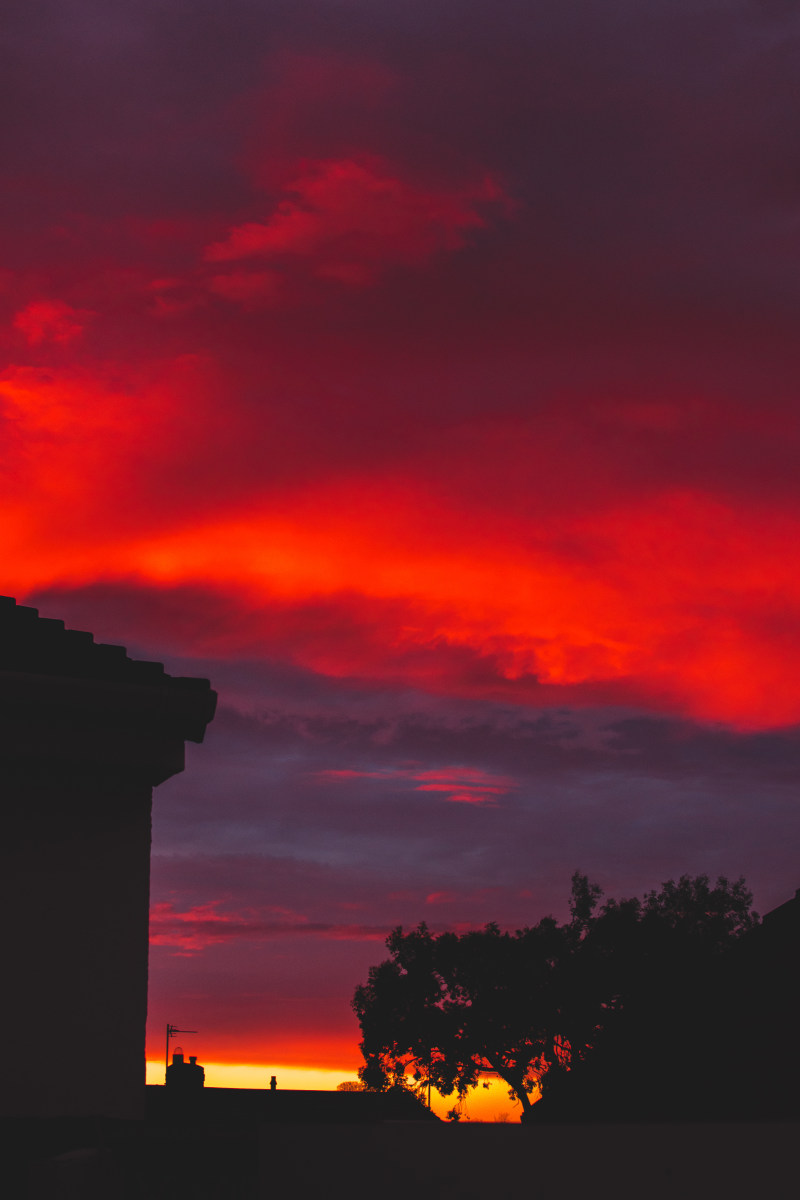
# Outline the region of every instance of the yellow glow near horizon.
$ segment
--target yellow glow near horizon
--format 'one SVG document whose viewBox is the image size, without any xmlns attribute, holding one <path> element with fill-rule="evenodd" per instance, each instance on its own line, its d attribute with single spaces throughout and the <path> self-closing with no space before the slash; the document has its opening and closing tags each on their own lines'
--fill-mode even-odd
<svg viewBox="0 0 800 1200">
<path fill-rule="evenodd" d="M 278 1064 L 249 1064 L 208 1062 L 203 1060 L 201 1064 L 205 1071 L 205 1084 L 210 1087 L 256 1089 L 269 1088 L 271 1075 L 275 1075 L 279 1089 L 336 1090 L 339 1083 L 346 1081 L 358 1082 L 358 1078 L 355 1072 L 325 1068 L 311 1068 L 290 1066 Z M 164 1084 L 164 1061 L 146 1062 L 146 1084 Z"/>
<path fill-rule="evenodd" d="M 496 1078 L 488 1077 L 478 1084 L 460 1104 L 455 1093 L 448 1097 L 442 1097 L 433 1089 L 431 1099 L 431 1107 L 434 1113 L 443 1120 L 447 1120 L 447 1113 L 456 1108 L 460 1113 L 461 1122 L 519 1122 L 522 1110 L 520 1103 L 509 1099 L 507 1084 Z M 535 1100 L 539 1093 L 534 1093 L 530 1099 Z"/>
<path fill-rule="evenodd" d="M 279 1090 L 336 1090 L 339 1084 L 346 1081 L 358 1082 L 357 1073 L 343 1070 L 276 1065 L 203 1062 L 206 1085 L 210 1087 L 254 1089 L 268 1089 L 271 1076 L 275 1074 Z M 497 1078 L 488 1078 L 468 1095 L 465 1101 L 459 1106 L 455 1094 L 448 1097 L 441 1097 L 434 1089 L 432 1093 L 432 1109 L 436 1115 L 446 1121 L 448 1111 L 460 1106 L 462 1121 L 492 1122 L 501 1121 L 519 1122 L 521 1106 L 508 1098 L 508 1087 Z M 146 1081 L 148 1085 L 164 1084 L 164 1064 L 161 1060 L 146 1062 Z"/>
</svg>

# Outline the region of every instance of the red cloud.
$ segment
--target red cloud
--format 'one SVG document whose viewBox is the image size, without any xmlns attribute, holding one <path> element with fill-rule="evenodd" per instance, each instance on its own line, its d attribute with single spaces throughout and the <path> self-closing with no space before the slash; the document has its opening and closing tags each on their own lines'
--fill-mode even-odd
<svg viewBox="0 0 800 1200">
<path fill-rule="evenodd" d="M 497 796 L 505 794 L 507 789 L 491 788 L 484 787 L 479 789 L 461 790 L 452 790 L 458 785 L 452 784 L 434 784 L 420 785 L 416 790 L 423 791 L 438 791 L 448 793 L 446 798 L 451 802 L 478 804 L 489 804 L 494 802 Z"/>
<path fill-rule="evenodd" d="M 391 768 L 379 771 L 364 771 L 345 769 L 320 771 L 316 773 L 316 778 L 331 781 L 360 778 L 391 780 L 401 779 L 413 782 L 415 791 L 445 793 L 445 798 L 451 802 L 477 804 L 494 804 L 499 796 L 505 795 L 517 786 L 514 780 L 505 776 L 495 776 L 475 768 L 455 766 L 450 768 L 419 771 L 412 768 Z"/>
<path fill-rule="evenodd" d="M 384 779 L 392 776 L 397 773 L 382 771 L 363 771 L 352 769 L 330 769 L 314 773 L 316 778 L 333 781 L 360 778 L 367 778 Z"/>
<path fill-rule="evenodd" d="M 156 903 L 152 908 L 150 915 L 150 943 L 156 945 L 168 945 L 180 947 L 184 952 L 192 952 L 223 941 L 236 929 L 234 917 L 216 912 L 217 902 L 202 904 L 182 912 L 176 910 L 171 902 Z"/>
<path fill-rule="evenodd" d="M 794 723 L 800 713 L 800 658 L 797 638 L 800 585 L 792 552 L 800 527 L 795 502 L 766 493 L 757 507 L 746 494 L 715 497 L 712 490 L 629 487 L 615 495 L 602 472 L 623 475 L 633 454 L 628 414 L 615 442 L 568 438 L 569 422 L 516 423 L 511 434 L 494 441 L 481 424 L 445 436 L 434 428 L 395 462 L 383 450 L 395 446 L 394 408 L 375 407 L 382 434 L 364 443 L 381 455 L 375 463 L 343 459 L 360 430 L 354 421 L 343 437 L 322 399 L 296 411 L 282 401 L 282 376 L 268 380 L 253 409 L 211 407 L 214 360 L 189 356 L 139 374 L 102 363 L 90 368 L 16 367 L 0 376 L 5 466 L 0 488 L 4 516 L 0 544 L 17 595 L 50 585 L 134 579 L 165 596 L 193 588 L 189 613 L 178 613 L 167 636 L 190 653 L 277 657 L 331 677 L 377 679 L 431 691 L 537 704 L 638 703 L 750 727 Z M 422 785 L 453 784 L 447 795 L 474 801 L 480 782 L 461 779 L 416 780 Z M 734 445 L 756 444 L 755 434 L 745 427 Z M 573 492 L 559 491 L 559 472 L 565 473 Z M 369 432 L 368 409 L 353 405 Z M 195 610 L 201 593 L 214 611 Z M 782 441 L 795 453 L 790 424 Z"/>
<path fill-rule="evenodd" d="M 66 344 L 78 338 L 82 333 L 87 320 L 92 314 L 86 311 L 78 310 L 59 300 L 42 300 L 32 302 L 18 312 L 13 321 L 14 327 L 20 331 L 32 346 L 47 341 Z"/>
<path fill-rule="evenodd" d="M 495 776 L 476 768 L 458 767 L 456 768 L 426 770 L 415 774 L 414 778 L 421 781 L 450 782 L 456 777 L 461 785 L 482 787 L 489 785 L 496 786 L 498 790 L 506 791 L 516 786 L 515 782 L 512 778 L 504 776 Z"/>
<path fill-rule="evenodd" d="M 338 940 L 382 940 L 387 932 L 383 926 L 313 922 L 304 915 L 282 907 L 272 907 L 257 912 L 235 913 L 221 913 L 217 910 L 220 902 L 213 901 L 182 911 L 177 910 L 170 901 L 153 904 L 150 915 L 150 945 L 173 946 L 178 954 L 190 955 L 219 943 L 235 940 L 251 940 L 258 941 L 278 936 L 303 934 Z"/>
<path fill-rule="evenodd" d="M 444 770 L 432 770 L 415 773 L 414 777 L 418 782 L 416 790 L 444 792 L 449 802 L 488 805 L 496 803 L 498 797 L 508 794 L 517 785 L 513 779 L 503 776 L 495 776 L 475 768 L 456 767 Z"/>
<path fill-rule="evenodd" d="M 211 245 L 206 252 L 207 261 L 221 263 L 254 258 L 276 260 L 298 256 L 310 261 L 313 275 L 356 286 L 372 283 L 385 267 L 401 264 L 419 265 L 442 251 L 456 250 L 464 245 L 469 232 L 486 224 L 478 209 L 483 205 L 504 200 L 502 190 L 490 179 L 457 190 L 429 190 L 404 180 L 377 158 L 323 161 L 310 166 L 286 189 L 289 194 L 266 222 L 248 222 L 234 227 L 224 241 Z M 214 285 L 217 291 L 225 291 L 219 276 Z M 233 293 L 242 287 L 236 283 Z"/>
<path fill-rule="evenodd" d="M 282 286 L 282 276 L 276 271 L 237 271 L 212 277 L 209 283 L 210 290 L 228 300 L 242 305 L 246 308 L 252 306 L 261 306 L 277 301 L 280 297 Z"/>
</svg>

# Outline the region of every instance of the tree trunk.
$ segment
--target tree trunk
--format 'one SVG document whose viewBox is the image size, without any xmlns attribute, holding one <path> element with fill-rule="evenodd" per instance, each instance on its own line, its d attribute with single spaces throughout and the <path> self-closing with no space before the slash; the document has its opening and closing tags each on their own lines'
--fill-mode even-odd
<svg viewBox="0 0 800 1200">
<path fill-rule="evenodd" d="M 520 1121 L 524 1123 L 528 1120 L 533 1108 L 529 1095 L 524 1086 L 524 1075 L 507 1070 L 502 1063 L 494 1061 L 488 1057 L 489 1063 L 498 1076 L 508 1085 L 522 1105 L 523 1110 Z"/>
</svg>

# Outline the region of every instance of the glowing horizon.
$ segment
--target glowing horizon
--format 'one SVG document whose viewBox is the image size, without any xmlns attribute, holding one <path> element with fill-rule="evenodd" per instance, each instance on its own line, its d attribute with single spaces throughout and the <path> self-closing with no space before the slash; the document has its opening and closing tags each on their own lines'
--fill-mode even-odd
<svg viewBox="0 0 800 1200">
<path fill-rule="evenodd" d="M 278 1090 L 314 1090 L 335 1091 L 342 1082 L 358 1083 L 357 1073 L 353 1072 L 276 1064 L 205 1062 L 201 1056 L 198 1060 L 205 1072 L 205 1086 L 217 1088 L 270 1089 L 271 1076 L 275 1075 Z M 450 1111 L 458 1107 L 463 1121 L 494 1121 L 518 1120 L 521 1110 L 520 1102 L 509 1099 L 507 1086 L 497 1079 L 485 1079 L 459 1104 L 457 1096 L 442 1097 L 433 1088 L 431 1098 L 431 1108 L 440 1119 L 446 1120 Z M 147 1059 L 146 1084 L 151 1085 L 164 1085 L 164 1062 Z"/>
</svg>

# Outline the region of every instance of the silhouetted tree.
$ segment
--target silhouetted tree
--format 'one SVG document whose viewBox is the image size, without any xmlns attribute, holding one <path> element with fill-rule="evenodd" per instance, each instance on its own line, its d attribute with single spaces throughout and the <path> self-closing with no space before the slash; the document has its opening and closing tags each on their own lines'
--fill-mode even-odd
<svg viewBox="0 0 800 1200">
<path fill-rule="evenodd" d="M 599 908 L 601 889 L 577 871 L 572 879 L 569 922 L 560 925 L 551 917 L 511 934 L 490 923 L 482 930 L 434 935 L 424 923 L 406 934 L 400 926 L 387 937 L 390 958 L 370 969 L 367 983 L 357 988 L 352 1005 L 361 1025 L 364 1066 L 358 1074 L 370 1089 L 402 1085 L 409 1075 L 420 1090 L 432 1084 L 441 1094 L 464 1096 L 486 1070 L 498 1074 L 522 1105 L 524 1121 L 532 1110 L 531 1095 L 537 1086 L 558 1097 L 570 1077 L 605 1041 L 618 1046 L 627 1032 L 639 1040 L 639 1054 L 664 1032 L 662 1025 L 669 1020 L 669 1004 L 706 961 L 723 950 L 758 920 L 750 913 L 751 897 L 742 879 L 732 884 L 722 877 L 713 888 L 705 876 L 670 881 L 640 900 L 609 901 Z"/>
<path fill-rule="evenodd" d="M 585 1050 L 588 1013 L 585 996 L 570 990 L 573 974 L 568 967 L 598 899 L 599 890 L 578 872 L 573 879 L 573 921 L 562 926 L 549 916 L 533 927 L 508 934 L 492 923 L 477 932 L 432 934 L 424 923 L 408 933 L 397 927 L 386 939 L 391 958 L 370 970 L 367 984 L 356 989 L 353 1006 L 362 1028 L 365 1065 L 358 1074 L 371 1089 L 397 1085 L 409 1074 L 422 1088 L 432 1083 L 444 1096 L 456 1091 L 462 1098 L 486 1070 L 502 1078 L 527 1114 L 531 1108 L 531 1094 L 550 1065 Z"/>
<path fill-rule="evenodd" d="M 542 1080 L 544 1103 L 536 1116 L 589 1118 L 599 1111 L 632 1119 L 639 1116 L 711 1115 L 720 1109 L 722 1090 L 718 1084 L 734 1055 L 734 1038 L 720 1034 L 724 1024 L 730 1032 L 736 1024 L 735 1001 L 729 985 L 731 952 L 759 921 L 751 909 L 752 897 L 743 880 L 732 882 L 721 876 L 712 887 L 707 876 L 683 877 L 677 882 L 669 881 L 640 900 L 608 901 L 590 920 L 578 946 L 574 966 L 576 977 L 592 1005 L 598 1005 L 591 1052 L 555 1065 Z"/>
</svg>

